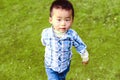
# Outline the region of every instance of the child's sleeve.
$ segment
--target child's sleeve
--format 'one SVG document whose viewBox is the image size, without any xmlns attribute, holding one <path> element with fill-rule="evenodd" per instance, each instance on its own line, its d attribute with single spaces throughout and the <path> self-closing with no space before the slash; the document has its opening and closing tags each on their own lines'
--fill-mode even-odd
<svg viewBox="0 0 120 80">
<path fill-rule="evenodd" d="M 45 40 L 46 35 L 45 34 L 45 30 L 43 30 L 41 36 L 41 41 L 44 46 L 46 45 Z"/>
<path fill-rule="evenodd" d="M 89 56 L 88 58 L 89 54 L 87 50 L 85 50 L 83 54 L 81 54 L 82 61 L 84 62 L 89 60 Z"/>
<path fill-rule="evenodd" d="M 73 46 L 76 48 L 77 52 L 81 53 L 80 54 L 84 53 L 84 51 L 85 51 L 87 46 L 86 46 L 79 36 L 76 34 L 73 36 Z"/>
<path fill-rule="evenodd" d="M 86 49 L 87 47 L 78 35 L 79 34 L 75 34 L 74 36 L 73 47 L 74 45 L 78 53 L 80 53 L 81 57 L 83 60 L 84 61 L 88 61 L 89 58 L 88 57 L 89 55 L 87 50 Z"/>
</svg>

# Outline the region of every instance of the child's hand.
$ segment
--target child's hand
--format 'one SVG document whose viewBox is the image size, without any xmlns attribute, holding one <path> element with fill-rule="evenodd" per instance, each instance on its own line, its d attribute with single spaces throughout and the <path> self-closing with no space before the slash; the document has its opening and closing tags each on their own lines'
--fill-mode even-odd
<svg viewBox="0 0 120 80">
<path fill-rule="evenodd" d="M 87 58 L 83 58 L 82 60 L 82 64 L 85 65 L 87 65 L 89 61 L 89 60 L 88 56 Z"/>
<path fill-rule="evenodd" d="M 82 63 L 83 65 L 87 65 L 89 60 L 89 55 L 87 50 L 86 49 L 82 55 L 81 53 Z"/>
<path fill-rule="evenodd" d="M 82 61 L 83 66 L 84 65 L 87 65 L 89 61 Z"/>
</svg>

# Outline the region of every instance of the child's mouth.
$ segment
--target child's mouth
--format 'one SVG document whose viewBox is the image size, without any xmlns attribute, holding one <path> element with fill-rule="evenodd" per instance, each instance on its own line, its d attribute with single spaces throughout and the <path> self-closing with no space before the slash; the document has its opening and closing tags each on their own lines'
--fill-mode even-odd
<svg viewBox="0 0 120 80">
<path fill-rule="evenodd" d="M 60 28 L 60 30 L 66 30 L 66 28 Z"/>
</svg>

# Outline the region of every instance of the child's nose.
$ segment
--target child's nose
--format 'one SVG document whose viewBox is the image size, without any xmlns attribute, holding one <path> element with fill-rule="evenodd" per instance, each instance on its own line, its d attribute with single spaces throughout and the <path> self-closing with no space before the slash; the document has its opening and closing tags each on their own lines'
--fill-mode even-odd
<svg viewBox="0 0 120 80">
<path fill-rule="evenodd" d="M 64 26 L 65 26 L 65 22 L 66 21 L 62 20 L 61 25 Z"/>
</svg>

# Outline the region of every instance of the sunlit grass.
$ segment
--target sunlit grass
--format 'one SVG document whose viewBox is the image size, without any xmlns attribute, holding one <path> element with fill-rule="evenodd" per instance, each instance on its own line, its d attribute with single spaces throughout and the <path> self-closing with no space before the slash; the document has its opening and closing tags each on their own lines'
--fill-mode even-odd
<svg viewBox="0 0 120 80">
<path fill-rule="evenodd" d="M 47 77 L 45 72 L 44 63 L 44 48 L 40 42 L 41 34 L 42 29 L 50 26 L 49 21 L 48 23 L 49 11 L 49 7 L 52 1 L 44 0 L 22 0 L 24 1 L 14 0 L 11 1 L 7 0 L 1 0 L 0 3 L 0 58 L 0 79 L 3 80 L 47 80 Z M 83 40 L 87 45 L 88 48 L 87 48 L 90 54 L 90 61 L 88 65 L 86 66 L 82 65 L 80 56 L 75 50 L 75 48 L 73 48 L 73 56 L 71 64 L 71 68 L 70 71 L 67 76 L 67 80 L 119 80 L 120 78 L 120 64 L 119 66 L 120 61 L 119 56 L 120 56 L 119 52 L 120 46 L 120 38 L 119 40 L 120 34 L 120 1 L 118 0 L 110 0 L 112 1 L 106 0 L 72 0 L 73 5 L 74 3 L 75 13 L 75 19 L 72 28 L 76 30 Z"/>
</svg>

